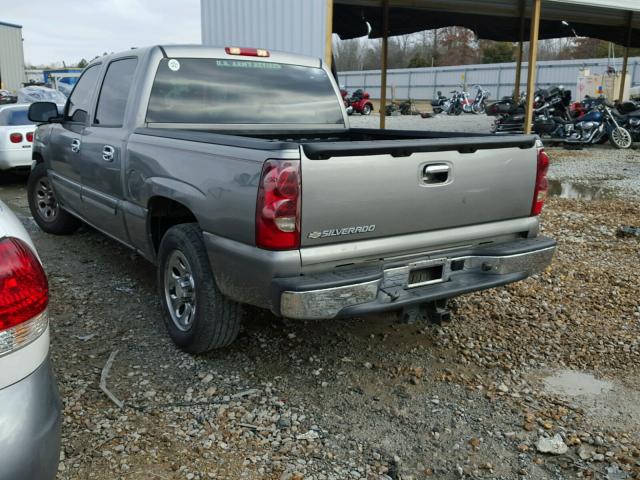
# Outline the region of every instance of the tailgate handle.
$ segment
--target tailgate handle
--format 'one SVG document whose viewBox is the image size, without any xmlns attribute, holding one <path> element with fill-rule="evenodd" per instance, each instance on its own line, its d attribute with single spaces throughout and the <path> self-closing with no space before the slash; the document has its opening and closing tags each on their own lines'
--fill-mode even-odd
<svg viewBox="0 0 640 480">
<path fill-rule="evenodd" d="M 446 183 L 449 179 L 449 175 L 451 168 L 448 164 L 440 163 L 442 164 L 433 164 L 424 166 L 422 172 L 422 181 L 427 184 L 433 184 Z"/>
</svg>

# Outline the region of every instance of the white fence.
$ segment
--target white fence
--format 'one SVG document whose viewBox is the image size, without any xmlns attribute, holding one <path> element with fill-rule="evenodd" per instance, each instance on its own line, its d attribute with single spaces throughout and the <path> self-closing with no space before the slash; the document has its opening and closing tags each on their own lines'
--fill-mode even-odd
<svg viewBox="0 0 640 480">
<path fill-rule="evenodd" d="M 468 90 L 474 85 L 478 84 L 489 91 L 493 100 L 512 94 L 515 84 L 515 63 L 501 63 L 499 64 L 489 64 L 388 70 L 387 83 L 387 97 L 402 99 L 430 99 L 435 97 L 439 89 L 447 96 L 450 90 L 458 89 L 464 84 Z M 584 68 L 589 69 L 591 74 L 602 74 L 612 62 L 605 59 L 589 59 L 582 60 L 544 61 L 538 62 L 537 84 L 539 88 L 562 85 L 572 91 L 572 98 L 576 98 L 576 87 L 579 71 Z M 339 72 L 340 85 L 351 92 L 356 89 L 363 88 L 369 92 L 372 98 L 380 98 L 380 70 L 373 71 L 355 71 Z M 640 57 L 629 58 L 628 70 L 631 80 L 631 86 L 640 85 Z M 525 90 L 528 64 L 523 62 L 521 78 L 521 91 Z M 613 64 L 617 70 L 621 70 L 621 60 L 617 59 Z"/>
</svg>

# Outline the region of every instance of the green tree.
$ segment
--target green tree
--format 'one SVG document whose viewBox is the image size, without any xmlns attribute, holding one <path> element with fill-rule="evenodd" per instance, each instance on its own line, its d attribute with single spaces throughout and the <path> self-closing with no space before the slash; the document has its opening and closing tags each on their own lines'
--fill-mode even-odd
<svg viewBox="0 0 640 480">
<path fill-rule="evenodd" d="M 482 62 L 486 64 L 493 63 L 501 63 L 512 62 L 514 59 L 514 45 L 510 42 L 506 42 L 486 41 L 484 40 L 480 42 Z"/>
<path fill-rule="evenodd" d="M 420 52 L 416 52 L 412 57 L 409 62 L 407 66 L 409 67 L 407 68 L 415 68 L 426 67 L 430 66 L 428 61 L 427 60 Z"/>
<path fill-rule="evenodd" d="M 83 58 L 78 62 L 77 67 L 80 68 L 84 68 L 88 65 L 88 61 L 85 59 Z"/>
</svg>

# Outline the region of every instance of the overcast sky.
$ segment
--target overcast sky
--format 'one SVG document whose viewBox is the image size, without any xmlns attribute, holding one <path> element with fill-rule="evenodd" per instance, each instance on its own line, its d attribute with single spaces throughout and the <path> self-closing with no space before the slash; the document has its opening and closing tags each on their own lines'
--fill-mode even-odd
<svg viewBox="0 0 640 480">
<path fill-rule="evenodd" d="M 1 2 L 0 21 L 23 25 L 25 63 L 37 65 L 65 61 L 67 65 L 75 65 L 82 58 L 89 60 L 105 52 L 116 52 L 134 47 L 139 47 L 156 44 L 187 43 L 201 43 L 200 12 L 200 0 L 15 0 Z"/>
</svg>

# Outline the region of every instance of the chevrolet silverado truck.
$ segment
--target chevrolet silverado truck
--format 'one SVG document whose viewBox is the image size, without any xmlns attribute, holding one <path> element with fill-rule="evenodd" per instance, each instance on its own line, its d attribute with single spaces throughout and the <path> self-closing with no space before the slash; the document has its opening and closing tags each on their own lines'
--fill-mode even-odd
<svg viewBox="0 0 640 480">
<path fill-rule="evenodd" d="M 350 128 L 337 83 L 327 65 L 318 59 L 258 49 L 187 46 L 155 46 L 97 58 L 84 70 L 60 116 L 54 103 L 34 103 L 29 116 L 37 125 L 27 197 L 34 219 L 46 233 L 71 234 L 83 221 L 127 246 L 156 265 L 159 296 L 170 337 L 183 349 L 194 354 L 230 344 L 236 338 L 247 305 L 268 309 L 276 315 L 294 319 L 329 319 L 396 310 L 408 320 L 424 317 L 437 320 L 446 316 L 445 299 L 518 281 L 544 269 L 552 259 L 556 242 L 539 234 L 539 215 L 546 196 L 548 159 L 537 137 Z"/>
</svg>

